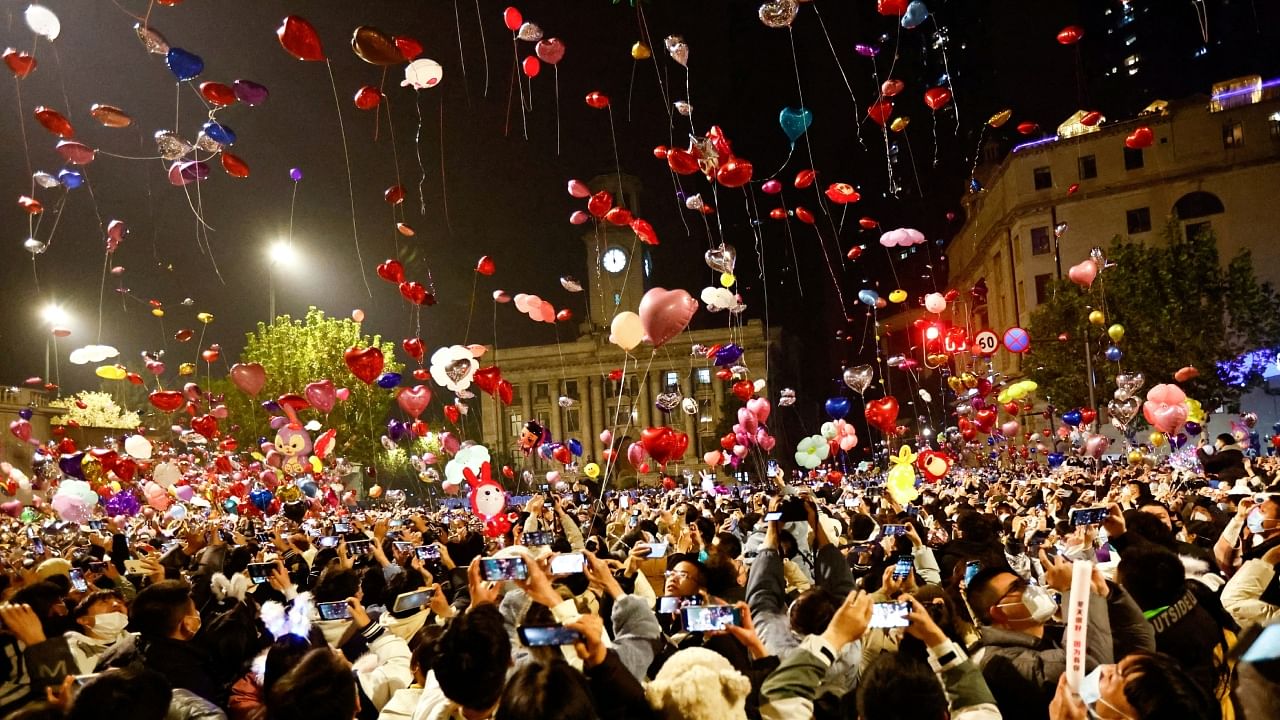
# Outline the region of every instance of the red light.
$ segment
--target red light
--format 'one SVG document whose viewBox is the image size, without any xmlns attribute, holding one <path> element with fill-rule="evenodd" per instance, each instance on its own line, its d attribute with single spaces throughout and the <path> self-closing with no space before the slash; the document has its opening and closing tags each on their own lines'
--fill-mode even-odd
<svg viewBox="0 0 1280 720">
<path fill-rule="evenodd" d="M 935 340 L 939 338 L 941 334 L 940 329 L 936 326 L 932 325 L 927 328 L 925 332 L 925 336 L 927 340 Z"/>
</svg>

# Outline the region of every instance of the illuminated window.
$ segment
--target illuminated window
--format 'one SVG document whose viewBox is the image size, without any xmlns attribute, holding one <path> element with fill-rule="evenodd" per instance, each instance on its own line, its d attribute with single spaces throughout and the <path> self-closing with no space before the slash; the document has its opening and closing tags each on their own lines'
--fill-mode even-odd
<svg viewBox="0 0 1280 720">
<path fill-rule="evenodd" d="M 510 431 L 512 437 L 518 437 L 524 429 L 524 421 L 521 413 L 512 413 L 510 416 Z"/>
<path fill-rule="evenodd" d="M 711 374 L 709 368 L 699 368 L 696 375 L 698 384 L 709 385 L 711 381 Z"/>
<path fill-rule="evenodd" d="M 666 388 L 678 388 L 679 384 L 679 373 L 675 371 L 667 371 L 665 374 L 664 384 Z"/>
<path fill-rule="evenodd" d="M 1136 36 L 1131 35 L 1124 39 L 1124 46 L 1131 46 L 1136 43 Z"/>
<path fill-rule="evenodd" d="M 565 422 L 564 433 L 575 433 L 580 432 L 581 428 L 580 421 L 580 408 L 576 406 L 564 410 L 564 418 Z"/>
<path fill-rule="evenodd" d="M 1134 54 L 1124 58 L 1123 63 L 1124 67 L 1132 67 L 1138 65 L 1140 61 L 1140 54 Z"/>
<path fill-rule="evenodd" d="M 1050 230 L 1048 226 L 1036 227 L 1030 230 L 1031 250 L 1033 256 L 1047 254 L 1051 251 Z"/>
<path fill-rule="evenodd" d="M 1234 149 L 1243 147 L 1244 141 L 1243 124 L 1240 122 L 1229 122 L 1223 125 L 1222 133 L 1224 149 Z"/>
</svg>

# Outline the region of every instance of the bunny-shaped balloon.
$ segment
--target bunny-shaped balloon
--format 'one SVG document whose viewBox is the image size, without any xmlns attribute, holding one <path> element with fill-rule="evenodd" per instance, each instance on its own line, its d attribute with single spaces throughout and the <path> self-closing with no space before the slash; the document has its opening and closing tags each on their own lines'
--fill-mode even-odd
<svg viewBox="0 0 1280 720">
<path fill-rule="evenodd" d="M 511 530 L 510 518 L 503 512 L 506 506 L 507 498 L 505 491 L 501 484 L 491 478 L 491 464 L 486 461 L 480 466 L 481 473 L 479 479 L 471 468 L 464 468 L 462 472 L 471 487 L 471 507 L 473 512 L 486 520 L 485 535 L 490 538 L 503 536 Z"/>
</svg>

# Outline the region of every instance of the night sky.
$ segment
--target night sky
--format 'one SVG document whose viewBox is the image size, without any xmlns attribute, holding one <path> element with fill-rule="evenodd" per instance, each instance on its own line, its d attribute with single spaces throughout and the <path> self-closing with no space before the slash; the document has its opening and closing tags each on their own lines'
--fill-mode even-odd
<svg viewBox="0 0 1280 720">
<path fill-rule="evenodd" d="M 412 279 L 434 279 L 440 303 L 422 310 L 423 340 L 431 348 L 463 341 L 477 258 L 490 254 L 499 271 L 476 282 L 477 326 L 470 341 L 493 339 L 491 291 L 530 292 L 583 314 L 582 299 L 559 288 L 562 274 L 586 278 L 582 228 L 568 225 L 568 214 L 584 205 L 565 194 L 566 181 L 616 171 L 608 113 L 586 107 L 585 94 L 596 89 L 610 96 L 622 170 L 640 176 L 645 190 L 638 213 L 654 224 L 663 244 L 653 249 L 654 284 L 697 292 L 715 278 L 700 260 L 709 242 L 701 217 L 680 207 L 666 165 L 652 155 L 656 145 L 686 146 L 690 123 L 677 113 L 672 130 L 657 81 L 660 74 L 670 98 L 691 101 L 698 135 L 718 124 L 761 181 L 786 160 L 789 143 L 777 124 L 783 106 L 808 106 L 815 122 L 781 173 L 786 204 L 821 211 L 814 191 L 791 188 L 791 177 L 814 162 L 820 190 L 833 181 L 859 185 L 864 199 L 830 220 L 820 214 L 816 226 L 768 219 L 779 198 L 748 190 L 713 189 L 698 175 L 680 180 L 722 210 L 711 231 L 740 249 L 738 275 L 753 318 L 765 313 L 748 198 L 759 208 L 772 324 L 784 324 L 804 346 L 796 384 L 821 388 L 869 347 L 835 341 L 836 329 L 862 337 L 865 314 L 855 301 L 858 288 L 896 285 L 875 231 L 859 231 L 858 217 L 874 217 L 884 228 L 919 227 L 931 240 L 947 238 L 961 223 L 945 215 L 959 210 L 981 126 L 994 111 L 1012 107 L 1015 119 L 985 140 L 1002 149 L 1021 139 L 1012 128 L 1025 119 L 1051 129 L 1089 97 L 1088 56 L 1103 51 L 1101 38 L 1064 48 L 1053 37 L 1066 23 L 1090 21 L 1079 9 L 1096 3 L 928 2 L 934 16 L 912 31 L 876 13 L 873 1 L 804 3 L 791 32 L 762 26 L 755 2 L 706 0 L 642 3 L 655 60 L 634 62 L 629 49 L 641 36 L 636 8 L 606 0 L 521 2 L 522 15 L 568 47 L 558 70 L 562 151 L 556 156 L 555 70 L 547 65 L 534 81 L 526 141 L 517 99 L 509 101 L 513 66 L 512 37 L 501 22 L 504 3 L 434 0 L 347 3 L 192 0 L 151 9 L 150 24 L 176 46 L 201 55 L 206 69 L 196 82 L 177 86 L 161 57 L 146 53 L 131 28 L 148 6 L 143 0 L 46 0 L 63 24 L 57 42 L 34 41 L 21 15 L 26 2 L 0 5 L 0 44 L 33 51 L 40 65 L 26 80 L 0 80 L 0 279 L 5 303 L 0 319 L 0 379 L 11 384 L 42 373 L 47 329 L 39 309 L 55 299 L 70 312 L 72 336 L 60 341 L 64 388 L 97 387 L 92 365 L 75 368 L 65 361 L 69 349 L 98 340 L 116 346 L 129 369 L 140 369 L 139 351 L 165 349 L 171 371 L 202 348 L 172 339 L 179 328 L 198 328 L 196 312 L 214 313 L 204 344 L 221 343 L 225 362 L 234 362 L 245 332 L 267 316 L 267 245 L 287 234 L 293 184 L 288 169 L 300 167 L 292 234 L 305 259 L 276 273 L 277 310 L 299 315 L 311 304 L 339 317 L 362 307 L 368 330 L 397 341 L 411 330 L 411 307 L 373 273 L 378 261 L 400 254 Z M 168 183 L 163 162 L 100 156 L 85 169 L 90 185 L 70 192 L 60 219 L 55 211 L 64 190 L 36 190 L 46 209 L 36 237 L 52 246 L 33 262 L 22 246 L 29 223 L 16 198 L 31 191 L 20 116 L 32 169 L 58 173 L 55 139 L 32 118 L 33 107 L 46 104 L 68 116 L 81 142 L 117 155 L 155 157 L 154 131 L 169 129 L 192 141 L 207 114 L 194 85 L 242 78 L 264 84 L 272 94 L 263 107 L 231 106 L 217 115 L 239 135 L 232 151 L 251 166 L 249 179 L 230 179 L 213 159 L 211 177 L 197 186 L 221 280 L 200 248 L 187 194 Z M 356 58 L 348 41 L 359 24 L 414 37 L 445 70 L 441 86 L 418 93 L 400 86 L 402 65 L 387 69 L 384 87 L 394 120 L 354 108 L 351 97 L 362 84 L 383 84 L 383 71 Z M 292 12 L 313 22 L 332 65 L 351 158 L 360 242 L 372 298 L 365 290 L 353 243 L 343 151 L 326 65 L 296 61 L 279 46 L 274 30 Z M 882 44 L 877 71 L 905 82 L 895 115 L 911 116 L 895 169 L 905 191 L 888 198 L 884 139 L 865 109 L 877 96 L 871 61 L 854 53 L 854 43 Z M 902 285 L 916 296 L 935 288 L 944 248 L 931 244 L 895 267 Z M 500 345 L 553 342 L 554 330 L 501 306 L 497 330 Z M 110 263 L 126 270 L 107 278 L 99 317 L 106 222 L 123 219 L 131 231 Z M 949 69 L 956 102 L 932 116 L 921 97 Z M 135 119 L 128 129 L 105 129 L 88 115 L 94 102 L 119 106 Z M 399 182 L 408 195 L 399 212 L 418 234 L 399 238 L 383 191 Z M 682 34 L 690 47 L 689 80 L 662 48 L 664 36 Z M 815 229 L 821 233 L 853 322 L 845 323 Z M 856 112 L 814 8 L 818 9 L 856 97 Z M 419 154 L 425 171 L 425 215 L 418 210 Z M 839 261 L 852 244 L 869 250 L 857 264 Z M 1129 116 L 1137 107 L 1100 107 L 1109 117 Z M 164 302 L 164 320 L 151 317 L 150 299 Z M 937 42 L 939 29 L 948 35 L 945 63 Z M 533 44 L 520 42 L 519 57 L 533 54 Z"/>
</svg>

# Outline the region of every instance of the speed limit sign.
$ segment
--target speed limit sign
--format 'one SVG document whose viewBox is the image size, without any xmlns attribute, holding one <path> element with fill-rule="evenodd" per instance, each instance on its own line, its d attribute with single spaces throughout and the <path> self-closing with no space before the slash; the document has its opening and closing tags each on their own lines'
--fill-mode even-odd
<svg viewBox="0 0 1280 720">
<path fill-rule="evenodd" d="M 985 356 L 990 356 L 994 354 L 999 347 L 999 340 L 997 335 L 993 331 L 985 330 L 975 334 L 972 344 L 974 354 Z"/>
</svg>

